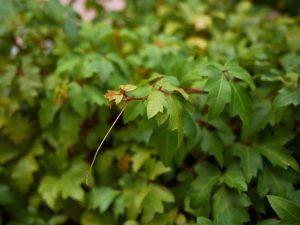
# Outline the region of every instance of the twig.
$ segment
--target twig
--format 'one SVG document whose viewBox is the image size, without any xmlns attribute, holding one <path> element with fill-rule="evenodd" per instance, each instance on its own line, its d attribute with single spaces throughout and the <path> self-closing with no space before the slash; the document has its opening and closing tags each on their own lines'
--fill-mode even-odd
<svg viewBox="0 0 300 225">
<path fill-rule="evenodd" d="M 127 101 L 119 114 L 116 118 L 112 125 L 111 125 L 109 129 L 105 135 L 103 139 L 99 145 L 97 149 L 95 154 L 94 155 L 92 162 L 86 175 L 86 183 L 88 186 L 89 177 L 92 171 L 92 169 L 98 154 L 104 142 L 107 138 L 112 129 L 122 114 L 125 110 L 127 105 Z"/>
<path fill-rule="evenodd" d="M 137 100 L 146 100 L 146 97 L 132 97 L 126 96 L 125 98 L 125 102 L 127 102 Z"/>
<path fill-rule="evenodd" d="M 162 88 L 162 86 L 161 86 L 156 90 L 160 91 L 165 94 L 170 96 L 172 94 Z"/>
<path fill-rule="evenodd" d="M 207 94 L 208 92 L 204 90 L 191 88 L 184 88 L 184 89 L 187 93 L 194 94 Z"/>
</svg>

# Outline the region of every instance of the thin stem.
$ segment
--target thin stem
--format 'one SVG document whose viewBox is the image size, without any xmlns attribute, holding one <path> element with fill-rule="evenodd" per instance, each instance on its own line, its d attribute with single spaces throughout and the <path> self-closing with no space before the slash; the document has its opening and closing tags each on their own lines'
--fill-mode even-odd
<svg viewBox="0 0 300 225">
<path fill-rule="evenodd" d="M 162 92 L 163 93 L 167 95 L 172 95 L 170 93 L 162 88 L 162 86 L 160 86 L 157 90 Z"/>
<path fill-rule="evenodd" d="M 204 90 L 192 88 L 183 88 L 187 93 L 192 94 L 207 94 L 208 92 Z M 171 95 L 173 93 L 167 92 L 169 91 L 164 90 L 162 86 L 160 86 L 157 90 L 162 92 L 167 95 Z M 179 93 L 179 92 L 175 90 L 175 91 L 172 92 L 174 93 Z"/>
<path fill-rule="evenodd" d="M 86 175 L 86 183 L 88 186 L 89 177 L 92 171 L 92 169 L 98 154 L 103 144 L 107 138 L 112 129 L 124 111 L 125 111 L 127 104 L 126 102 L 125 104 L 118 116 L 117 116 L 115 120 L 105 135 L 103 139 L 99 145 L 97 149 L 95 154 L 94 155 L 92 162 Z"/>
<path fill-rule="evenodd" d="M 150 85 L 154 86 L 157 82 L 163 78 L 163 76 L 160 76 L 156 78 L 150 82 Z"/>
<path fill-rule="evenodd" d="M 204 90 L 191 88 L 188 88 L 184 89 L 187 93 L 194 94 L 207 94 L 208 92 Z"/>
<path fill-rule="evenodd" d="M 137 100 L 146 100 L 146 97 L 130 97 L 126 96 L 125 99 L 126 102 Z"/>
</svg>

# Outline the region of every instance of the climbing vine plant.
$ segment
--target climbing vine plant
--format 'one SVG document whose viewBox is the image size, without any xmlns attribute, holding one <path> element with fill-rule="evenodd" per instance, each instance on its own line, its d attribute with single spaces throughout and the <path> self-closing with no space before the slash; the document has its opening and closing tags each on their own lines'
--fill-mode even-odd
<svg viewBox="0 0 300 225">
<path fill-rule="evenodd" d="M 17 225 L 21 224 L 148 225 L 282 225 L 299 224 L 300 202 L 299 150 L 300 146 L 300 17 L 293 1 L 233 1 L 189 0 L 137 1 L 129 0 L 110 5 L 104 1 L 86 1 L 81 9 L 76 1 L 23 1 L 11 0 L 0 3 L 0 73 L 0 224 Z"/>
</svg>

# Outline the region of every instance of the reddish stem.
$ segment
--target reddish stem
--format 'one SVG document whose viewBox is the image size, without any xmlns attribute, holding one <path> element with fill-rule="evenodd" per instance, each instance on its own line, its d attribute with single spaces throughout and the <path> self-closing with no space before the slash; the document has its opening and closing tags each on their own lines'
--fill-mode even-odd
<svg viewBox="0 0 300 225">
<path fill-rule="evenodd" d="M 160 76 L 156 78 L 149 83 L 153 86 L 157 83 L 157 82 L 163 78 L 163 76 Z"/>
<path fill-rule="evenodd" d="M 140 101 L 145 100 L 146 100 L 146 97 L 130 97 L 126 96 L 125 99 L 126 102 L 137 100 L 142 100 Z"/>
<path fill-rule="evenodd" d="M 162 88 L 162 86 L 160 86 L 157 90 L 162 92 L 163 93 L 167 95 L 172 95 L 170 93 Z"/>
<path fill-rule="evenodd" d="M 207 94 L 208 92 L 204 90 L 192 88 L 186 88 L 184 89 L 187 93 L 194 94 Z"/>
<path fill-rule="evenodd" d="M 120 93 L 124 96 L 125 100 L 125 102 L 133 101 L 137 100 L 138 101 L 142 101 L 147 99 L 147 97 L 131 97 L 127 95 L 126 91 L 122 90 L 120 90 Z M 206 94 L 209 92 L 200 89 L 188 88 L 183 89 L 188 93 L 193 94 Z M 156 90 L 160 91 L 165 94 L 169 96 L 172 94 L 165 90 L 164 90 L 162 86 L 161 86 Z M 173 93 L 177 93 L 179 92 L 175 90 Z"/>
</svg>

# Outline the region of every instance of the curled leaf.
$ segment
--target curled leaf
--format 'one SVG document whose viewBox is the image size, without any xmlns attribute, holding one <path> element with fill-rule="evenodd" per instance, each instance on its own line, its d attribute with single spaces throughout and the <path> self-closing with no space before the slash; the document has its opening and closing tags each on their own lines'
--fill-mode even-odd
<svg viewBox="0 0 300 225">
<path fill-rule="evenodd" d="M 123 98 L 123 94 L 119 91 L 108 90 L 106 94 L 103 96 L 107 99 L 108 99 L 109 102 L 115 101 L 116 105 L 117 104 L 121 102 Z"/>
</svg>

